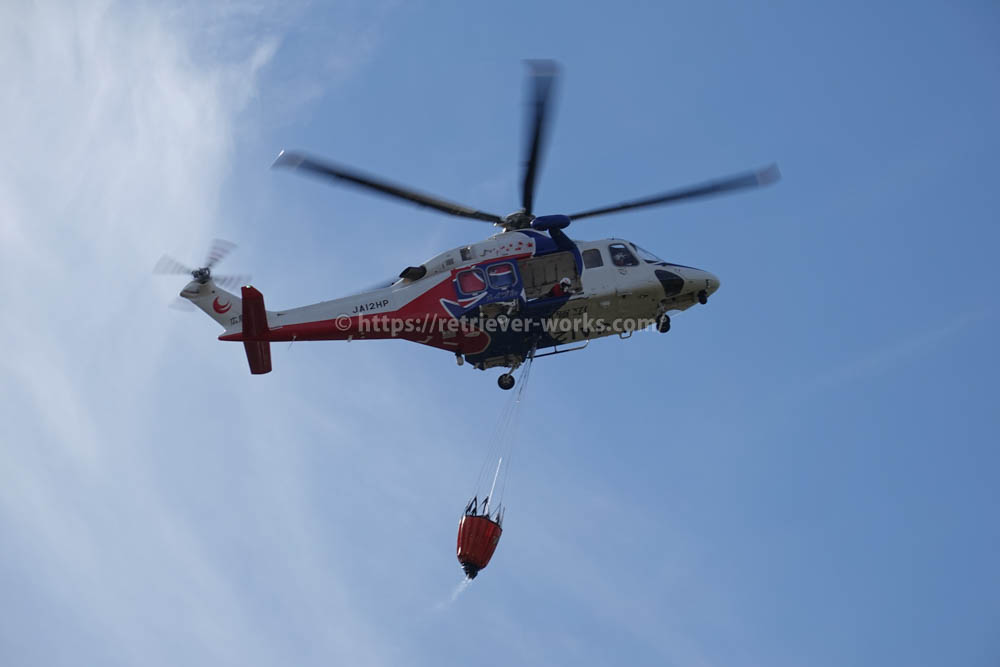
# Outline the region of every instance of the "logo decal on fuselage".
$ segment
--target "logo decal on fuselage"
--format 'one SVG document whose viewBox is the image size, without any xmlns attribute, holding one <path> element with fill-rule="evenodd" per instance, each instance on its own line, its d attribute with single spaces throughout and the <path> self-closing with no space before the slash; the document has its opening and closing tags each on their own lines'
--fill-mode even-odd
<svg viewBox="0 0 1000 667">
<path fill-rule="evenodd" d="M 228 301 L 222 304 L 217 296 L 213 302 L 213 308 L 217 313 L 222 314 L 227 313 L 231 308 L 232 304 Z"/>
</svg>

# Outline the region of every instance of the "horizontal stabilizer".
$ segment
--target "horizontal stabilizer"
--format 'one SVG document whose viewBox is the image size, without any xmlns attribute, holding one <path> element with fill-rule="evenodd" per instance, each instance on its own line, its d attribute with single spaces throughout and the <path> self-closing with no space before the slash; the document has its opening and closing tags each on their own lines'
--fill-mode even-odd
<svg viewBox="0 0 1000 667">
<path fill-rule="evenodd" d="M 268 337 L 269 328 L 262 294 L 255 288 L 251 286 L 242 286 L 242 302 L 243 307 L 242 316 L 243 341 L 251 373 L 256 374 L 264 374 L 272 371 L 270 348 Z"/>
</svg>

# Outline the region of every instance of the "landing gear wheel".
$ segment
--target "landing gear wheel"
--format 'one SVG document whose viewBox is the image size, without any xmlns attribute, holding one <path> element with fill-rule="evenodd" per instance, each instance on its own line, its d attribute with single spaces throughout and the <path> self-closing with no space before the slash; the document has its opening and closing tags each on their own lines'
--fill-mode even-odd
<svg viewBox="0 0 1000 667">
<path fill-rule="evenodd" d="M 515 384 L 515 380 L 512 374 L 506 373 L 499 376 L 498 380 L 498 384 L 501 389 L 505 390 L 509 390 L 513 388 Z"/>
<path fill-rule="evenodd" d="M 708 299 L 708 295 L 706 291 L 702 289 L 697 295 L 698 300 L 701 305 L 707 304 Z"/>
<path fill-rule="evenodd" d="M 665 313 L 660 316 L 658 323 L 658 331 L 661 333 L 667 333 L 670 329 L 671 323 L 669 315 Z"/>
</svg>

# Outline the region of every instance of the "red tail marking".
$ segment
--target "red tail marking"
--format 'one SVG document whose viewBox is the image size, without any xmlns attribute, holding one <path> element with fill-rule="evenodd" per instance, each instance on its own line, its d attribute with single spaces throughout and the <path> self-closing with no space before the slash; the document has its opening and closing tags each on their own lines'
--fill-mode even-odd
<svg viewBox="0 0 1000 667">
<path fill-rule="evenodd" d="M 243 341 L 250 368 L 252 374 L 264 374 L 272 371 L 268 334 L 269 330 L 263 296 L 258 290 L 250 286 L 243 286 L 242 290 L 243 308 L 242 318 L 243 330 Z"/>
<path fill-rule="evenodd" d="M 213 308 L 216 312 L 220 314 L 224 314 L 230 310 L 232 305 L 231 302 L 221 303 L 218 297 L 216 297 L 213 302 Z"/>
</svg>

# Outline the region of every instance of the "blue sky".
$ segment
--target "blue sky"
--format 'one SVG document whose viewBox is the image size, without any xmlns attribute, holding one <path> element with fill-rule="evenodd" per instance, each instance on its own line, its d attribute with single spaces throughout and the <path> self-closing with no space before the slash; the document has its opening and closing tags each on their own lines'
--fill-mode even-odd
<svg viewBox="0 0 1000 667">
<path fill-rule="evenodd" d="M 592 3 L 245 3 L 43 3 L 0 8 L 0 70 L 6 102 L 0 109 L 0 268 L 6 317 L 0 391 L 0 653 L 4 665 L 275 664 L 995 665 L 1000 657 L 996 373 L 998 196 L 1000 15 L 992 3 Z M 540 360 L 533 371 L 509 484 L 504 537 L 490 567 L 456 600 L 455 529 L 504 401 L 492 373 L 457 367 L 447 353 L 400 342 L 274 346 L 274 374 L 250 378 L 240 346 L 219 343 L 210 319 L 165 308 L 184 283 L 149 274 L 163 251 L 196 262 L 216 235 L 241 244 L 224 268 L 249 272 L 271 306 L 281 308 L 334 297 L 378 281 L 441 250 L 483 238 L 492 229 L 267 169 L 280 148 L 299 147 L 492 212 L 516 209 L 525 58 L 557 58 L 564 75 L 537 199 L 539 211 L 560 214 L 778 161 L 785 178 L 761 192 L 580 222 L 570 230 L 577 239 L 623 236 L 673 261 L 711 270 L 723 283 L 711 302 L 675 318 L 671 332 L 597 341 L 582 353 Z"/>
</svg>

